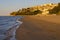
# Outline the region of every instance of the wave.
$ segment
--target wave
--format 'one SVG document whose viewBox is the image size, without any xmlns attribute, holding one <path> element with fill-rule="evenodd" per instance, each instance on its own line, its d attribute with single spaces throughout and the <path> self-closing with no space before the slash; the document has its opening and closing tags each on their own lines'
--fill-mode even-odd
<svg viewBox="0 0 60 40">
<path fill-rule="evenodd" d="M 6 39 L 15 40 L 17 39 L 15 38 L 16 32 L 15 34 L 16 31 L 22 23 L 21 21 L 17 21 L 19 24 L 16 23 L 13 27 L 8 30 L 7 29 L 6 37 L 7 35 Z M 8 37 L 9 37 L 9 38 L 8 39 Z"/>
<path fill-rule="evenodd" d="M 22 22 L 18 20 L 24 17 L 19 17 L 21 16 L 17 17 L 0 17 L 0 40 L 16 40 L 15 36 L 16 32 L 15 34 L 16 31 L 23 22 Z"/>
</svg>

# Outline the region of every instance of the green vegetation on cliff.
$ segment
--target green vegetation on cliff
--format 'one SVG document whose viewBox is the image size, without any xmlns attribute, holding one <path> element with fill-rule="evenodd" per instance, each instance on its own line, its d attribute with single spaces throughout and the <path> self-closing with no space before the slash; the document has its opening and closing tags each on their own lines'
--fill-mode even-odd
<svg viewBox="0 0 60 40">
<path fill-rule="evenodd" d="M 56 5 L 53 9 L 49 10 L 49 13 L 52 14 L 60 14 L 60 4 L 59 2 L 57 7 Z"/>
<path fill-rule="evenodd" d="M 12 15 L 35 15 L 39 13 L 42 13 L 42 11 L 38 10 L 32 10 L 29 8 L 25 9 L 24 7 L 22 10 L 18 10 L 17 12 L 13 12 L 9 14 Z"/>
<path fill-rule="evenodd" d="M 56 6 L 54 6 L 55 4 L 46 4 L 45 6 L 44 5 L 43 6 L 39 6 L 39 8 L 38 7 L 29 7 L 29 8 L 23 8 L 18 10 L 18 11 L 10 13 L 10 15 L 17 16 L 17 15 L 37 15 L 37 14 L 43 14 L 43 11 L 46 14 L 46 11 L 48 11 L 49 14 L 60 14 L 60 3 L 58 3 Z M 47 7 L 47 8 L 46 8 Z M 50 7 L 50 8 L 49 7 Z M 52 9 L 51 9 L 52 8 Z M 47 9 L 47 10 L 46 10 Z"/>
</svg>

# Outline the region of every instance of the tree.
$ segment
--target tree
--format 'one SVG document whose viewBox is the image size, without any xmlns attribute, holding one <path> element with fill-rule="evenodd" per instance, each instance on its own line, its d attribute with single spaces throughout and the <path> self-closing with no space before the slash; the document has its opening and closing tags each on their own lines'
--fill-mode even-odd
<svg viewBox="0 0 60 40">
<path fill-rule="evenodd" d="M 60 11 L 60 4 L 59 2 L 57 7 L 56 5 L 53 9 L 49 10 L 49 13 L 52 14 L 58 14 Z"/>
<path fill-rule="evenodd" d="M 39 10 L 35 10 L 33 13 L 35 14 L 33 15 L 40 14 L 43 12 Z"/>
<path fill-rule="evenodd" d="M 13 12 L 11 13 L 10 14 L 10 15 L 14 15 L 15 17 L 16 13 L 17 12 Z"/>
</svg>

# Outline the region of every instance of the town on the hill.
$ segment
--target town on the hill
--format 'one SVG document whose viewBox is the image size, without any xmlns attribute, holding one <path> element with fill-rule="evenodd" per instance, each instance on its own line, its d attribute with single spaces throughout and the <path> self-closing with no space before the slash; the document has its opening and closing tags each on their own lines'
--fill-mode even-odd
<svg viewBox="0 0 60 40">
<path fill-rule="evenodd" d="M 50 4 L 45 4 L 38 6 L 40 5 L 37 6 L 24 8 L 20 9 L 17 11 L 11 13 L 9 14 L 15 16 L 20 15 L 42 15 L 40 14 L 45 15 L 52 15 L 50 14 L 59 15 L 60 13 L 60 3 L 55 4 L 53 3 L 48 3 Z"/>
</svg>

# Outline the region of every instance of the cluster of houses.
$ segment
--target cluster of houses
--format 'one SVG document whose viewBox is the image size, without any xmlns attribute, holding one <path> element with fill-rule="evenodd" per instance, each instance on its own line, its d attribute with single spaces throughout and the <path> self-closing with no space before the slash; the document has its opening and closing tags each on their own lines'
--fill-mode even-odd
<svg viewBox="0 0 60 40">
<path fill-rule="evenodd" d="M 43 12 L 41 14 L 45 15 L 49 14 L 49 10 L 53 9 L 54 7 L 58 6 L 58 4 L 48 3 L 50 4 L 45 4 L 38 6 L 40 5 L 37 6 L 25 8 L 20 9 L 19 8 L 18 13 L 24 12 L 22 13 L 26 12 L 30 12 L 28 11 L 33 12 L 36 10 L 39 10 Z"/>
<path fill-rule="evenodd" d="M 43 16 L 44 15 L 49 14 L 49 10 L 54 8 L 55 7 L 59 5 L 57 4 L 49 3 L 51 4 L 46 4 L 38 6 L 33 7 L 35 11 L 36 9 L 37 11 L 37 9 L 41 11 L 42 11 Z"/>
</svg>

